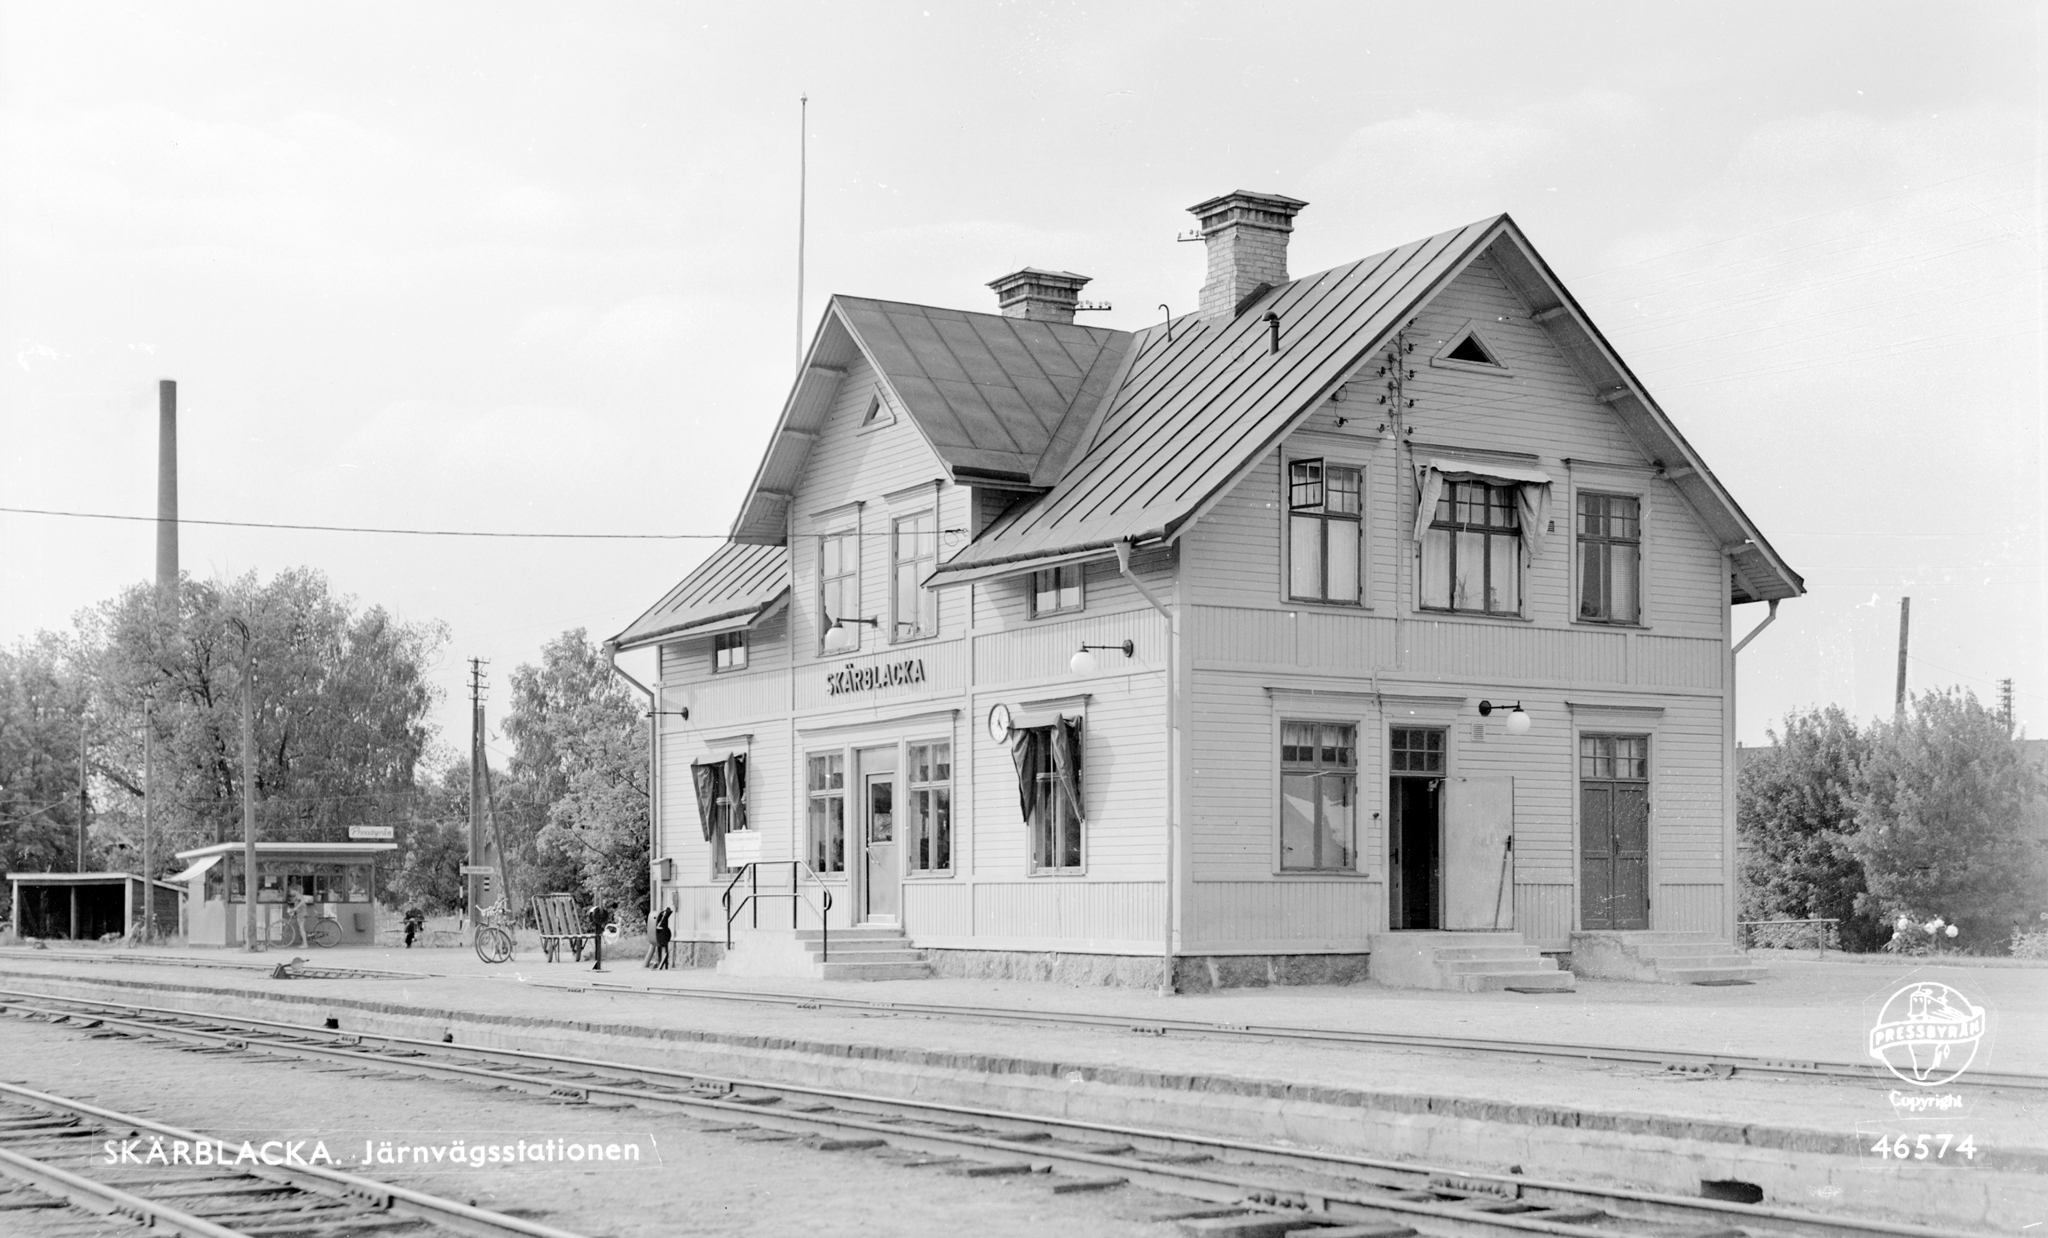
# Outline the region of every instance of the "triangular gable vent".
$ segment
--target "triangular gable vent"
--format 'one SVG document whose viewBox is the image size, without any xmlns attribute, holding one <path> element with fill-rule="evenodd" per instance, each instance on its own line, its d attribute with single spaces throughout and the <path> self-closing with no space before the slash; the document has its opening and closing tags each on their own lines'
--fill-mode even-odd
<svg viewBox="0 0 2048 1238">
<path fill-rule="evenodd" d="M 1434 355 L 1433 364 L 1447 363 L 1465 366 L 1481 366 L 1504 371 L 1509 369 L 1498 353 L 1479 333 L 1474 323 L 1468 323 L 1450 338 L 1447 345 Z"/>
<path fill-rule="evenodd" d="M 860 424 L 863 428 L 877 425 L 890 424 L 893 420 L 888 406 L 878 393 L 871 395 L 869 403 Z"/>
</svg>

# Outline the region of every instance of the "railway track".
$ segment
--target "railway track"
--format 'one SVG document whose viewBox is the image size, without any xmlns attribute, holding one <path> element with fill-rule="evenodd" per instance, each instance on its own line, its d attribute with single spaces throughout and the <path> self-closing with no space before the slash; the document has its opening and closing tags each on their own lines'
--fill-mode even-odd
<svg viewBox="0 0 2048 1238">
<path fill-rule="evenodd" d="M 1260 1041 L 1293 1041 L 1439 1051 L 1608 1065 L 1647 1066 L 1685 1074 L 1833 1079 L 1890 1085 L 1894 1078 L 1879 1064 L 1522 1040 L 1505 1040 L 1262 1024 L 1243 1024 L 1056 1011 L 1039 1012 L 990 1007 L 900 1002 L 810 994 L 638 986 L 602 981 L 580 984 L 528 981 L 533 987 L 772 1005 L 803 1009 L 838 1009 L 919 1017 L 1131 1031 L 1151 1035 L 1174 1035 Z M 1971 1069 L 1972 1086 L 2048 1092 L 2048 1075 Z"/>
<path fill-rule="evenodd" d="M 110 1143 L 157 1138 L 189 1149 L 220 1142 L 207 1135 L 19 1085 L 0 1083 L 0 1232 L 103 1234 L 131 1228 L 198 1238 L 322 1238 L 455 1234 L 483 1238 L 583 1238 L 571 1231 L 316 1165 L 153 1166 L 108 1164 L 103 1149 Z"/>
<path fill-rule="evenodd" d="M 1503 1175 L 1185 1133 L 693 1073 L 572 1056 L 316 1028 L 272 1020 L 37 995 L 0 993 L 0 1011 L 19 1017 L 92 1028 L 97 1033 L 148 1037 L 206 1050 L 335 1062 L 524 1091 L 558 1102 L 627 1105 L 690 1115 L 706 1129 L 755 1140 L 804 1140 L 822 1151 L 873 1154 L 907 1165 L 942 1167 L 970 1176 L 1046 1174 L 1054 1192 L 1139 1185 L 1199 1203 L 1182 1215 L 1197 1226 L 1213 1220 L 1242 1238 L 1360 1225 L 1377 1238 L 1556 1235 L 1560 1238 L 1868 1238 L 1950 1238 L 1959 1231 L 1731 1201 Z"/>
</svg>

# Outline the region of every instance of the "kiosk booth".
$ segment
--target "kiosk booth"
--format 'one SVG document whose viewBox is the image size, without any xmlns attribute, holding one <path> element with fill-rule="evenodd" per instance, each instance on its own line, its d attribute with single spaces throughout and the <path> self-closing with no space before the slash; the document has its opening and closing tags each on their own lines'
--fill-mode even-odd
<svg viewBox="0 0 2048 1238">
<path fill-rule="evenodd" d="M 332 916 L 339 923 L 341 944 L 374 944 L 377 934 L 373 864 L 378 853 L 396 851 L 396 843 L 258 842 L 257 848 L 255 896 L 259 942 L 278 941 L 290 894 L 300 894 L 309 900 L 308 917 Z M 188 940 L 191 945 L 242 947 L 248 886 L 242 842 L 220 844 L 176 853 L 190 865 L 171 879 L 184 884 L 188 892 Z"/>
<path fill-rule="evenodd" d="M 139 875 L 122 872 L 7 873 L 11 890 L 9 922 L 16 939 L 97 940 L 110 934 L 126 935 L 139 920 L 144 906 L 143 880 Z M 166 937 L 179 932 L 185 885 L 158 878 L 153 908 L 156 932 Z"/>
</svg>

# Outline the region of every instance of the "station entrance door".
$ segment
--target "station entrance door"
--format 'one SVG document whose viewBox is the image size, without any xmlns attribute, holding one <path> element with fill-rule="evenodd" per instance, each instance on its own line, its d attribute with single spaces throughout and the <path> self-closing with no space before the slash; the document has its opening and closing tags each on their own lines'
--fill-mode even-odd
<svg viewBox="0 0 2048 1238">
<path fill-rule="evenodd" d="M 860 824 L 863 856 L 861 920 L 893 924 L 899 920 L 901 899 L 901 864 L 897 834 L 897 792 L 896 749 L 863 750 L 859 756 L 862 787 Z"/>
</svg>

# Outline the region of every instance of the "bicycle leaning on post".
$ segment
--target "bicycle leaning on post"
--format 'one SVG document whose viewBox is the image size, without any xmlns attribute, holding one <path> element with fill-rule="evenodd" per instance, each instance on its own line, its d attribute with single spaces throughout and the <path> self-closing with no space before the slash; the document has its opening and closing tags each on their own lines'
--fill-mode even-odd
<svg viewBox="0 0 2048 1238">
<path fill-rule="evenodd" d="M 488 964 L 502 963 L 510 960 L 514 951 L 513 919 L 505 899 L 502 895 L 498 901 L 479 910 L 475 941 L 475 950 L 481 960 Z"/>
</svg>

